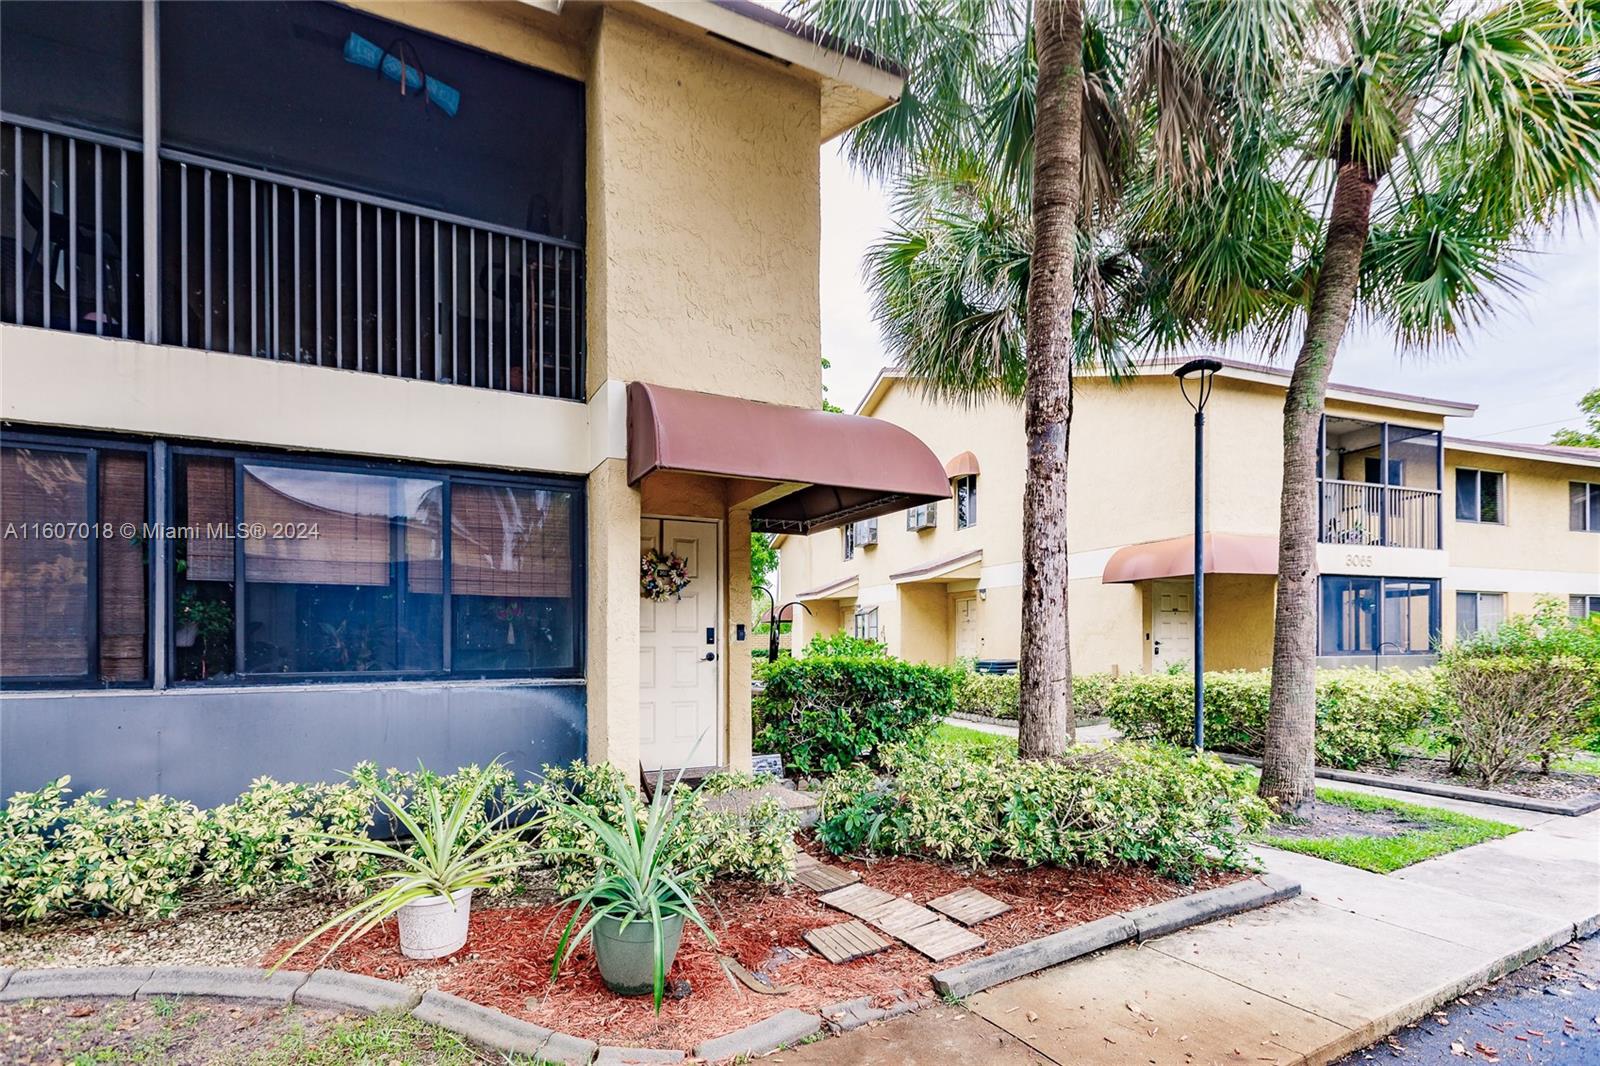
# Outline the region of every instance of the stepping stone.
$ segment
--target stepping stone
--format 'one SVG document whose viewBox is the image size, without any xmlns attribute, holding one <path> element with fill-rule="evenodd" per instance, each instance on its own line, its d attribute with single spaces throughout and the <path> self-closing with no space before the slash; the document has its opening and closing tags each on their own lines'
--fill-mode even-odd
<svg viewBox="0 0 1600 1066">
<path fill-rule="evenodd" d="M 878 907 L 859 917 L 898 938 L 905 939 L 909 932 L 930 923 L 942 921 L 935 913 L 904 898 L 895 897 Z"/>
<path fill-rule="evenodd" d="M 940 917 L 933 922 L 918 926 L 898 935 L 906 944 L 936 962 L 985 946 L 987 940 L 970 931 Z"/>
<path fill-rule="evenodd" d="M 966 887 L 932 900 L 928 903 L 929 907 L 969 927 L 1011 910 L 1010 906 L 973 888 Z"/>
<path fill-rule="evenodd" d="M 891 944 L 858 920 L 851 920 L 843 923 L 811 930 L 804 934 L 803 939 L 832 963 L 843 963 L 871 955 L 888 948 Z"/>
<path fill-rule="evenodd" d="M 882 907 L 898 898 L 886 892 L 871 887 L 863 883 L 858 882 L 832 891 L 818 897 L 820 902 L 858 918 L 864 918 L 873 911 Z"/>
<path fill-rule="evenodd" d="M 854 871 L 822 863 L 807 853 L 801 851 L 796 858 L 795 872 L 796 880 L 804 886 L 818 893 L 825 893 L 858 882 L 861 876 Z"/>
</svg>

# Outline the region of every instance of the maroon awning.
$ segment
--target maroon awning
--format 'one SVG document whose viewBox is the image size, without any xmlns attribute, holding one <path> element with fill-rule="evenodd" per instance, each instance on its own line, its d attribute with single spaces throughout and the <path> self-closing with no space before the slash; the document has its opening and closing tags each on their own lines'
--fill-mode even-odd
<svg viewBox="0 0 1600 1066">
<path fill-rule="evenodd" d="M 1123 583 L 1194 575 L 1194 537 L 1190 535 L 1130 545 L 1117 550 L 1108 560 L 1102 572 L 1102 583 Z M 1205 573 L 1253 575 L 1275 575 L 1278 571 L 1277 558 L 1278 542 L 1275 536 L 1225 533 L 1205 533 Z"/>
<path fill-rule="evenodd" d="M 752 511 L 752 530 L 806 534 L 949 497 L 949 483 L 940 461 L 918 438 L 900 427 L 880 420 L 633 382 L 628 385 L 628 477 L 632 485 L 657 469 L 802 485 L 794 491 Z"/>
</svg>

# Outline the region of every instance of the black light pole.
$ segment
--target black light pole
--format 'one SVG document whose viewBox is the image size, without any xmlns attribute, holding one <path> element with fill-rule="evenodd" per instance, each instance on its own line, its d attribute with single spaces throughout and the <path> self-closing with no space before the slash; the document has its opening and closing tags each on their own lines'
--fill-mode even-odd
<svg viewBox="0 0 1600 1066">
<path fill-rule="evenodd" d="M 1223 365 L 1215 359 L 1196 359 L 1185 363 L 1174 371 L 1184 397 L 1195 412 L 1194 484 L 1195 488 L 1194 521 L 1193 599 L 1194 649 L 1194 746 L 1197 753 L 1204 750 L 1204 428 L 1204 409 L 1210 395 L 1214 375 Z M 1192 399 L 1186 391 L 1189 375 L 1197 375 L 1197 393 Z"/>
</svg>

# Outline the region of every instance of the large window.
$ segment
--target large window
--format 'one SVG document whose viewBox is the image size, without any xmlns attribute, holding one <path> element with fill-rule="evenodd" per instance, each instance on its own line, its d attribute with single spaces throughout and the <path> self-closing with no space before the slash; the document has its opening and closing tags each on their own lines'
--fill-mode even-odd
<svg viewBox="0 0 1600 1066">
<path fill-rule="evenodd" d="M 1570 482 L 1569 487 L 1570 500 L 1569 515 L 1569 530 L 1576 531 L 1600 532 L 1600 484 L 1577 482 Z"/>
<path fill-rule="evenodd" d="M 1456 639 L 1464 639 L 1481 632 L 1493 632 L 1505 620 L 1505 594 L 1484 592 L 1457 592 L 1456 597 Z"/>
<path fill-rule="evenodd" d="M 140 446 L 7 435 L 0 456 L 0 672 L 4 685 L 88 686 L 138 684 L 148 679 L 149 583 L 147 564 L 148 451 Z"/>
<path fill-rule="evenodd" d="M 1459 469 L 1456 472 L 1456 516 L 1459 521 L 1483 523 L 1504 523 L 1504 499 L 1505 475 L 1501 472 Z"/>
<path fill-rule="evenodd" d="M 411 468 L 352 468 L 195 451 L 178 453 L 174 467 L 175 521 L 182 535 L 175 546 L 174 676 L 177 681 L 453 676 L 552 676 L 578 672 L 581 499 L 574 487 Z"/>
<path fill-rule="evenodd" d="M 977 521 L 977 488 L 975 475 L 966 475 L 955 480 L 953 487 L 956 509 L 956 525 L 958 529 L 964 529 L 975 525 Z"/>
<path fill-rule="evenodd" d="M 1439 631 L 1439 582 L 1435 580 L 1325 576 L 1321 580 L 1320 654 L 1329 656 L 1422 654 L 1434 651 Z"/>
</svg>

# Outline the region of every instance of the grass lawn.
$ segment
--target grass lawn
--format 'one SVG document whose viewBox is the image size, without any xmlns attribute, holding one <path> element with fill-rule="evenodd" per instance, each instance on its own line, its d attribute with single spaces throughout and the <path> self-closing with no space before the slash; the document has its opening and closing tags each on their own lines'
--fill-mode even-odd
<svg viewBox="0 0 1600 1066">
<path fill-rule="evenodd" d="M 1015 737 L 955 725 L 942 721 L 934 727 L 931 738 L 935 743 L 972 748 L 1004 747 L 1014 751 L 1017 743 Z"/>
<path fill-rule="evenodd" d="M 1319 838 L 1274 836 L 1270 827 L 1256 840 L 1263 845 L 1305 854 L 1379 873 L 1388 873 L 1435 856 L 1483 842 L 1508 836 L 1519 830 L 1514 825 L 1468 816 L 1450 811 L 1363 794 L 1320 788 L 1315 791 L 1319 802 L 1341 806 L 1356 811 L 1389 813 L 1423 824 L 1417 828 L 1408 829 L 1393 836 L 1340 836 Z"/>
</svg>

